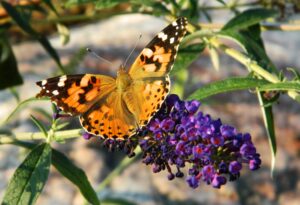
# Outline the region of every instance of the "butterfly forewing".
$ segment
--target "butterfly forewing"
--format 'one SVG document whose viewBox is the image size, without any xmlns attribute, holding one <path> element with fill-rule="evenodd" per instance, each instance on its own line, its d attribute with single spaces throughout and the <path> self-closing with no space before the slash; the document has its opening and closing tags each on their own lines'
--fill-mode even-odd
<svg viewBox="0 0 300 205">
<path fill-rule="evenodd" d="M 186 32 L 187 21 L 186 18 L 179 18 L 157 34 L 154 38 L 141 52 L 129 70 L 129 74 L 133 80 L 133 86 L 130 87 L 124 96 L 124 98 L 130 111 L 134 114 L 140 126 L 146 125 L 159 109 L 164 100 L 168 94 L 170 89 L 169 73 L 173 65 L 177 52 L 179 44 Z"/>
<path fill-rule="evenodd" d="M 187 20 L 183 17 L 178 19 L 169 25 L 155 36 L 153 40 L 144 48 L 135 61 L 131 67 L 129 73 L 133 79 L 140 79 L 150 77 L 158 77 L 163 76 L 169 73 L 173 65 L 177 52 L 179 44 L 183 37 L 186 32 Z"/>
<path fill-rule="evenodd" d="M 38 95 L 37 93 L 37 97 L 41 97 L 46 96 L 51 98 L 51 101 L 56 102 L 57 106 L 67 113 L 73 115 L 77 115 L 85 112 L 91 108 L 95 104 L 97 100 L 102 98 L 110 92 L 115 89 L 115 79 L 108 76 L 101 75 L 83 74 L 79 74 L 77 75 L 67 75 L 51 78 L 41 81 L 37 82 L 37 85 L 41 87 L 42 89 Z"/>
</svg>

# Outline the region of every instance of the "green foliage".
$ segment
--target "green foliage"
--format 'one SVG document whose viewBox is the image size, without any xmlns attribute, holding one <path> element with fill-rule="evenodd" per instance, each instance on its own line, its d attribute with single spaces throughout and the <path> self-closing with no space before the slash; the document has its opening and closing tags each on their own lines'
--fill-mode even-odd
<svg viewBox="0 0 300 205">
<path fill-rule="evenodd" d="M 56 62 L 62 73 L 64 73 L 64 69 L 61 63 L 58 55 L 56 51 L 47 39 L 47 38 L 38 33 L 31 27 L 29 23 L 13 6 L 8 3 L 4 1 L 2 1 L 1 4 L 6 11 L 17 24 L 27 33 L 38 40 L 40 43 L 48 53 L 54 60 Z"/>
<path fill-rule="evenodd" d="M 276 16 L 278 14 L 277 12 L 273 10 L 263 9 L 250 9 L 246 11 L 245 11 L 233 18 L 225 24 L 222 30 L 236 30 L 247 29 L 251 26 L 257 24 L 266 19 L 269 18 Z"/>
<path fill-rule="evenodd" d="M 23 82 L 21 75 L 19 73 L 16 60 L 7 36 L 3 30 L 4 29 L 0 27 L 0 90 L 14 86 L 22 84 Z"/>
<path fill-rule="evenodd" d="M 9 183 L 9 184 L 6 190 L 2 204 L 8 205 L 13 204 L 27 205 L 28 204 L 34 204 L 34 203 L 40 194 L 47 180 L 49 174 L 49 170 L 51 161 L 51 149 L 49 144 L 45 143 L 40 145 L 33 149 L 20 166 L 18 167 Z"/>
<path fill-rule="evenodd" d="M 262 9 L 251 9 L 245 11 L 231 19 L 221 30 L 220 35 L 225 36 L 239 43 L 243 49 L 247 52 L 251 59 L 255 60 L 258 64 L 268 71 L 278 74 L 277 70 L 267 55 L 264 48 L 263 41 L 261 38 L 261 32 L 259 24 L 262 20 L 276 16 L 278 13 L 272 10 Z M 274 119 L 273 115 L 272 106 L 266 106 L 267 100 L 263 99 L 263 96 L 261 92 L 258 93 L 258 98 L 261 105 L 262 112 L 266 130 L 268 135 L 272 152 L 272 171 L 275 165 L 276 143 L 276 139 L 274 125 Z"/>
</svg>

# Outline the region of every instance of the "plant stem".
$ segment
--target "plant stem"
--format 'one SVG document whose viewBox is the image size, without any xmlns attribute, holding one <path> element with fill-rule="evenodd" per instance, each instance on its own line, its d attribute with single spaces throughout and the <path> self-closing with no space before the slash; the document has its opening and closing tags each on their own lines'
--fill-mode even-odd
<svg viewBox="0 0 300 205">
<path fill-rule="evenodd" d="M 44 133 L 40 132 L 31 133 L 33 132 L 27 132 L 25 133 L 7 134 L 0 134 L 0 144 L 9 144 L 13 143 L 17 140 L 21 141 L 32 140 L 38 140 L 45 139 Z M 82 135 L 81 132 L 82 129 L 72 129 L 74 130 L 59 131 L 55 132 L 55 135 L 59 137 L 61 139 L 67 139 L 74 138 L 78 137 Z"/>
</svg>

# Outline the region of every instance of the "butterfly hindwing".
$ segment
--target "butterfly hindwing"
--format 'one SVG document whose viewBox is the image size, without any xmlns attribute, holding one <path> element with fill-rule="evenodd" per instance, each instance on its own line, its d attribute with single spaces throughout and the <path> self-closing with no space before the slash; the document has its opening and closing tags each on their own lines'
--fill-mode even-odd
<svg viewBox="0 0 300 205">
<path fill-rule="evenodd" d="M 41 97 L 46 96 L 51 98 L 51 101 L 55 102 L 59 108 L 61 108 L 63 111 L 72 115 L 77 115 L 86 112 L 97 100 L 106 95 L 115 88 L 115 81 L 112 77 L 102 75 L 82 74 L 75 75 L 65 75 L 57 77 L 51 78 L 41 81 L 37 82 L 37 85 L 41 87 L 42 89 L 38 95 L 37 93 L 37 97 Z"/>
<path fill-rule="evenodd" d="M 80 116 L 80 121 L 82 125 L 86 131 L 95 135 L 99 135 L 105 138 L 121 139 L 125 139 L 129 137 L 135 133 L 137 127 L 137 123 L 134 117 L 127 107 L 121 96 L 123 94 L 116 91 L 112 91 L 107 97 L 102 99 L 95 104 L 89 111 Z"/>
<path fill-rule="evenodd" d="M 135 61 L 131 67 L 129 71 L 130 76 L 134 79 L 140 79 L 150 77 L 158 77 L 163 76 L 169 73 L 173 65 L 177 52 L 179 44 L 183 37 L 186 32 L 187 20 L 183 17 L 178 19 L 169 25 L 155 36 L 153 40 L 144 48 Z"/>
<path fill-rule="evenodd" d="M 137 122 L 138 122 L 139 126 L 143 126 L 147 125 L 150 120 L 160 108 L 162 104 L 169 92 L 170 88 L 170 81 L 168 76 L 164 77 L 160 77 L 150 78 L 146 80 L 136 80 L 131 88 L 126 91 L 123 96 L 128 108 L 135 116 Z"/>
</svg>

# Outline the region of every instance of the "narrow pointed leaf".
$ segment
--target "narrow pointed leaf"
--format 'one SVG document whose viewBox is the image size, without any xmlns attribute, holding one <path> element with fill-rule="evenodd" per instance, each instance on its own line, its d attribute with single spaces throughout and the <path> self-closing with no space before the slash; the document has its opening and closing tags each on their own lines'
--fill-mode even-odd
<svg viewBox="0 0 300 205">
<path fill-rule="evenodd" d="M 248 77 L 233 77 L 235 78 L 230 78 L 223 80 L 214 82 L 206 85 L 200 88 L 188 97 L 190 98 L 188 99 L 196 99 L 200 100 L 220 93 L 228 92 L 232 91 L 249 89 L 256 88 L 260 91 L 287 91 L 292 90 L 300 92 L 300 82 L 289 82 L 271 83 L 265 80 L 252 78 Z"/>
<path fill-rule="evenodd" d="M 47 180 L 49 174 L 49 170 L 51 162 L 51 148 L 49 144 L 44 143 L 38 146 L 32 150 L 20 166 L 18 167 L 9 183 L 9 184 L 6 190 L 2 204 L 16 204 L 21 205 L 34 204 L 36 200 L 40 194 Z"/>
<path fill-rule="evenodd" d="M 17 62 L 10 44 L 8 39 L 4 32 L 0 30 L 0 90 L 5 89 L 9 87 L 19 85 L 23 83 L 23 81 L 21 76 L 18 70 Z"/>
<path fill-rule="evenodd" d="M 93 189 L 86 175 L 83 170 L 79 168 L 75 165 L 62 153 L 54 149 L 53 148 L 52 163 L 57 170 L 64 176 L 68 179 L 75 185 L 77 186 L 80 191 L 87 201 L 94 205 L 99 205 L 100 203 L 96 193 Z"/>
<path fill-rule="evenodd" d="M 274 123 L 273 111 L 272 106 L 263 106 L 267 103 L 263 98 L 263 94 L 262 96 L 261 92 L 258 92 L 258 97 L 261 108 L 263 115 L 263 119 L 265 127 L 267 132 L 269 143 L 271 150 L 272 155 L 271 158 L 271 168 L 270 173 L 271 171 L 271 175 L 273 178 L 273 174 L 275 166 L 277 149 L 276 137 Z"/>
<path fill-rule="evenodd" d="M 31 114 L 31 119 L 34 123 L 45 136 L 46 138 L 48 135 L 47 130 L 46 129 L 42 123 L 33 116 Z"/>
<path fill-rule="evenodd" d="M 215 68 L 215 70 L 219 71 L 219 56 L 217 50 L 213 47 L 209 47 L 209 52 L 211 60 L 212 63 L 214 68 Z"/>
<path fill-rule="evenodd" d="M 209 84 L 202 87 L 189 96 L 188 99 L 195 99 L 199 100 L 221 93 L 239 90 L 249 89 L 258 87 L 264 85 L 268 84 L 268 81 L 251 78 L 245 77 L 236 77 L 234 78 L 228 78 L 228 79 L 215 82 Z"/>
<path fill-rule="evenodd" d="M 0 123 L 0 126 L 5 124 L 9 122 L 9 121 L 13 119 L 14 116 L 23 108 L 27 105 L 31 103 L 32 102 L 44 100 L 42 101 L 47 101 L 50 99 L 48 98 L 37 98 L 33 97 L 28 99 L 27 99 L 19 103 L 17 106 L 9 115 L 4 121 Z"/>
<path fill-rule="evenodd" d="M 233 18 L 228 22 L 226 23 L 222 29 L 223 30 L 232 30 L 243 29 L 255 24 L 256 24 L 268 18 L 273 17 L 277 15 L 277 13 L 276 11 L 267 9 L 260 8 L 258 9 L 250 9 L 243 12 Z"/>
</svg>

